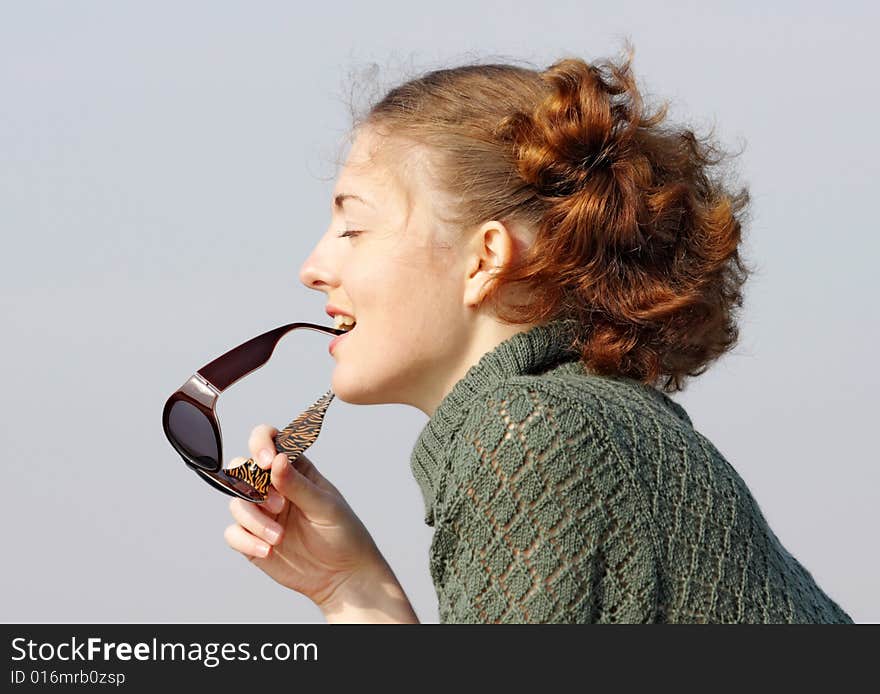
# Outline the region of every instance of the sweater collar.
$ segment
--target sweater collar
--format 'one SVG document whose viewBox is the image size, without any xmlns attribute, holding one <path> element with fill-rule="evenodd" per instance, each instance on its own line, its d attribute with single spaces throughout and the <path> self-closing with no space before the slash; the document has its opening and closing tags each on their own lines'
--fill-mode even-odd
<svg viewBox="0 0 880 694">
<path fill-rule="evenodd" d="M 542 373 L 561 363 L 580 359 L 580 351 L 574 346 L 576 321 L 570 318 L 560 318 L 512 335 L 483 355 L 453 387 L 440 403 L 418 437 L 411 456 L 411 470 L 423 494 L 425 509 L 425 523 L 434 526 L 434 504 L 447 467 L 446 459 L 451 449 L 452 438 L 459 429 L 467 414 L 469 404 L 488 389 L 509 377 Z"/>
</svg>

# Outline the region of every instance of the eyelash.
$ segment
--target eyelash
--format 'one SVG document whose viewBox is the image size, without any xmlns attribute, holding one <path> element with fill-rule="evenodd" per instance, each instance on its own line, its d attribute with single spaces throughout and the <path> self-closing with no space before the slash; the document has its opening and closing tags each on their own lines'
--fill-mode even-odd
<svg viewBox="0 0 880 694">
<path fill-rule="evenodd" d="M 361 233 L 361 230 L 347 230 L 337 236 L 340 238 L 343 238 L 353 236 L 355 236 Z"/>
</svg>

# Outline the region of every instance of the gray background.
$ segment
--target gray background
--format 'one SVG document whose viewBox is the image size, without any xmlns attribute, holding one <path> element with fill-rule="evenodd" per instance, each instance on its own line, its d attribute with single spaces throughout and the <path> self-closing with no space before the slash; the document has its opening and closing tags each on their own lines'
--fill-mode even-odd
<svg viewBox="0 0 880 694">
<path fill-rule="evenodd" d="M 647 95 L 672 99 L 670 117 L 705 131 L 713 124 L 727 149 L 746 148 L 737 165 L 754 198 L 745 254 L 758 271 L 747 286 L 740 345 L 675 398 L 746 480 L 778 537 L 857 622 L 880 620 L 876 448 L 878 245 L 876 214 L 878 150 L 876 67 L 878 10 L 867 3 L 616 3 L 450 2 L 441 3 L 29 2 L 0 4 L 0 230 L 2 234 L 2 339 L 3 562 L 0 616 L 4 621 L 324 621 L 307 598 L 281 587 L 225 544 L 229 498 L 212 491 L 183 466 L 160 429 L 163 402 L 197 367 L 256 334 L 296 319 L 327 323 L 324 296 L 299 284 L 299 266 L 327 227 L 338 146 L 348 126 L 349 77 L 377 67 L 382 88 L 420 71 L 471 60 L 524 60 L 542 68 L 565 54 L 591 59 L 618 55 L 627 35 L 636 46 L 634 69 Z M 396 572 L 422 621 L 438 621 L 427 561 L 431 530 L 422 521 L 422 497 L 409 469 L 409 454 L 427 417 L 403 405 L 355 406 L 336 399 L 309 456 L 347 496 Z M 270 363 L 227 391 L 219 405 L 228 457 L 247 454 L 247 434 L 260 421 L 282 426 L 328 388 L 333 364 L 326 336 L 301 330 L 282 339 Z"/>
</svg>

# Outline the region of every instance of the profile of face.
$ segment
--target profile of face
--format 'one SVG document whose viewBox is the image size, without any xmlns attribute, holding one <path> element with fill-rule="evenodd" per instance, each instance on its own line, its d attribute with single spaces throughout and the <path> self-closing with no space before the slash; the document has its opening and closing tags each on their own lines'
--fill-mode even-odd
<svg viewBox="0 0 880 694">
<path fill-rule="evenodd" d="M 341 400 L 355 404 L 403 403 L 412 405 L 430 415 L 448 391 L 485 352 L 513 331 L 489 317 L 480 303 L 491 269 L 515 252 L 515 240 L 498 221 L 487 224 L 468 241 L 444 245 L 436 243 L 438 224 L 432 208 L 432 191 L 422 159 L 415 150 L 405 167 L 382 151 L 383 138 L 367 127 L 358 132 L 331 194 L 331 220 L 327 230 L 300 268 L 300 280 L 306 287 L 326 293 L 326 303 L 356 318 L 356 327 L 332 350 L 336 365 L 332 377 L 332 389 Z"/>
</svg>

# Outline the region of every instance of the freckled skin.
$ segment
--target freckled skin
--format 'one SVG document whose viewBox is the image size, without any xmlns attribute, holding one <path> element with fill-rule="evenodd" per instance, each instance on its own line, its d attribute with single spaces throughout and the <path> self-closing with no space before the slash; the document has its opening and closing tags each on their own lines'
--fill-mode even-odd
<svg viewBox="0 0 880 694">
<path fill-rule="evenodd" d="M 333 209 L 329 226 L 299 270 L 302 283 L 327 295 L 324 301 L 356 316 L 357 329 L 334 349 L 335 367 L 331 386 L 339 399 L 354 404 L 400 403 L 415 406 L 429 416 L 453 386 L 481 356 L 512 335 L 532 326 L 508 326 L 498 321 L 481 301 L 493 267 L 511 262 L 523 248 L 508 226 L 491 219 L 447 248 L 432 245 L 432 229 L 438 228 L 429 203 L 441 195 L 429 186 L 420 158 L 424 150 L 413 153 L 405 176 L 396 162 L 382 155 L 382 138 L 366 127 L 359 130 L 334 188 L 331 199 L 340 193 L 355 193 L 372 204 L 346 199 L 343 212 Z M 350 238 L 338 238 L 346 229 L 362 232 Z"/>
</svg>

